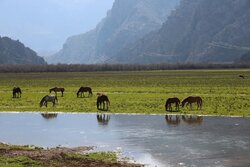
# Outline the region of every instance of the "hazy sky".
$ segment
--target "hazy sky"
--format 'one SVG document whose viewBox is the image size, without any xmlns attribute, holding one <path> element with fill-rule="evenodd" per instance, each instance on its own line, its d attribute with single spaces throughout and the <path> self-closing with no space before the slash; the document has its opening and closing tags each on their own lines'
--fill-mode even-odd
<svg viewBox="0 0 250 167">
<path fill-rule="evenodd" d="M 94 28 L 101 19 L 105 17 L 108 10 L 111 9 L 114 0 L 0 0 L 0 36 L 8 36 L 14 39 L 18 39 L 22 42 L 27 46 L 39 52 L 44 51 L 54 51 L 60 49 L 67 38 L 68 37 L 76 34 L 83 33 Z"/>
</svg>

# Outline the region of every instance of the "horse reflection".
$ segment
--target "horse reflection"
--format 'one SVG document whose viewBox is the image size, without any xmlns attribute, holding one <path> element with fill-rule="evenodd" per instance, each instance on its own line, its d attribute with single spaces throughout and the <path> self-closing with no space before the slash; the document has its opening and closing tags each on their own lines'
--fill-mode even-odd
<svg viewBox="0 0 250 167">
<path fill-rule="evenodd" d="M 57 115 L 59 114 L 55 113 L 41 113 L 41 116 L 46 119 L 48 120 L 57 118 Z"/>
<path fill-rule="evenodd" d="M 203 117 L 201 116 L 194 116 L 188 115 L 190 116 L 186 115 L 183 115 L 182 118 L 183 122 L 187 123 L 188 124 L 202 124 L 203 120 Z"/>
<path fill-rule="evenodd" d="M 166 115 L 165 118 L 167 124 L 170 125 L 179 125 L 181 121 L 181 120 L 179 115 Z"/>
<path fill-rule="evenodd" d="M 108 125 L 110 119 L 110 115 L 106 114 L 97 114 L 97 120 L 99 125 L 105 125 L 103 126 Z"/>
</svg>

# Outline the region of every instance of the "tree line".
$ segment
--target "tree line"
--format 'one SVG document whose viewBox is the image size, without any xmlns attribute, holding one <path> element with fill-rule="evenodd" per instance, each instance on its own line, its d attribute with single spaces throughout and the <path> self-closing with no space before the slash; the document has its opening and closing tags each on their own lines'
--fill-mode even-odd
<svg viewBox="0 0 250 167">
<path fill-rule="evenodd" d="M 35 65 L 27 64 L 29 65 L 21 64 L 17 64 L 13 65 L 7 64 L 4 64 L 0 65 L 0 73 L 19 73 L 40 72 L 88 72 L 109 71 L 139 71 L 160 70 L 179 70 L 200 69 L 229 69 L 246 68 L 250 68 L 250 64 L 145 64 L 94 64 L 90 65 L 80 64 L 68 64 L 46 65 Z"/>
</svg>

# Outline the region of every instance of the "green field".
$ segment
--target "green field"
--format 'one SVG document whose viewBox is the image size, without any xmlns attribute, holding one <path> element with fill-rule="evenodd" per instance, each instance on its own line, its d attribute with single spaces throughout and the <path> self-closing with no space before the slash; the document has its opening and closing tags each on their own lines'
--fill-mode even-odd
<svg viewBox="0 0 250 167">
<path fill-rule="evenodd" d="M 187 108 L 181 109 L 180 114 L 197 114 L 220 115 L 227 115 L 250 116 L 250 78 L 242 79 L 238 77 L 239 73 L 250 77 L 250 70 L 247 69 L 243 70 L 198 70 L 154 71 L 132 72 L 100 72 L 78 73 L 28 73 L 10 74 L 4 73 L 0 74 L 0 111 L 50 111 L 73 112 L 97 112 L 96 105 L 97 92 L 106 92 L 111 102 L 110 113 L 131 113 L 162 114 L 166 113 L 164 106 L 167 98 L 172 97 L 177 97 L 182 100 L 186 97 L 192 95 L 198 95 L 202 97 L 204 102 L 202 110 L 196 110 L 195 105 L 192 111 Z M 65 88 L 65 94 L 62 98 L 58 93 L 59 103 L 55 108 L 50 103 L 48 108 L 40 108 L 39 103 L 42 97 L 49 94 L 49 89 L 56 86 Z M 94 93 L 93 97 L 89 98 L 77 98 L 76 93 L 80 86 L 87 86 L 91 87 Z M 12 87 L 19 86 L 23 90 L 22 98 L 12 99 Z"/>
</svg>

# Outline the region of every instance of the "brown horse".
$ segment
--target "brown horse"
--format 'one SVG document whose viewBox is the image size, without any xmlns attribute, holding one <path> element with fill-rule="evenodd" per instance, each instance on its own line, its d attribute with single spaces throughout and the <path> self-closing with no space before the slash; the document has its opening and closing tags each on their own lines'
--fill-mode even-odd
<svg viewBox="0 0 250 167">
<path fill-rule="evenodd" d="M 61 92 L 62 94 L 61 96 L 63 97 L 63 92 L 64 94 L 65 89 L 63 88 L 54 87 L 54 88 L 49 89 L 50 94 L 53 90 L 55 93 L 57 97 L 57 92 Z"/>
<path fill-rule="evenodd" d="M 22 92 L 20 88 L 21 87 L 14 87 L 13 90 L 13 98 L 17 98 L 21 97 Z"/>
<path fill-rule="evenodd" d="M 169 98 L 166 100 L 165 107 L 166 111 L 172 111 L 172 107 L 171 104 L 174 103 L 176 108 L 176 111 L 180 110 L 179 109 L 180 100 L 178 98 L 174 97 L 175 98 Z"/>
<path fill-rule="evenodd" d="M 103 110 L 107 111 L 108 110 L 110 105 L 110 100 L 109 102 L 108 96 L 104 95 L 100 95 L 99 97 L 98 95 L 96 106 L 97 104 L 97 109 L 99 110 Z M 105 107 L 106 104 L 106 109 Z M 102 105 L 102 109 L 101 107 Z"/>
<path fill-rule="evenodd" d="M 82 97 L 83 96 L 84 98 L 84 92 L 88 92 L 88 94 L 89 92 L 88 97 L 94 95 L 92 93 L 92 89 L 89 87 L 80 87 L 77 93 L 77 96 L 78 98 L 80 94 L 81 96 L 80 97 Z"/>
<path fill-rule="evenodd" d="M 197 103 L 197 109 L 201 109 L 202 107 L 202 98 L 199 96 L 190 96 L 188 97 L 182 101 L 182 107 L 184 107 L 186 103 L 190 105 L 190 109 L 192 109 L 192 103 Z"/>
</svg>

